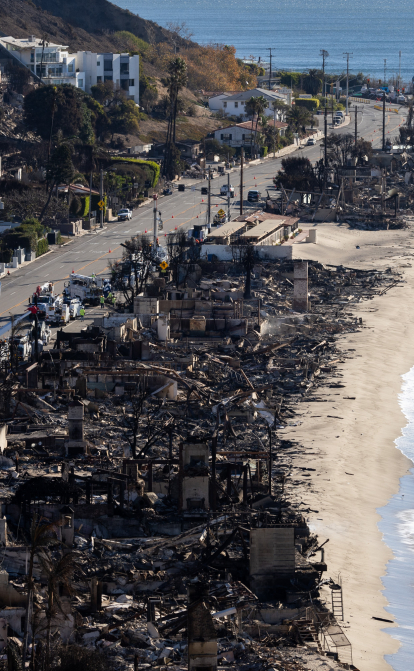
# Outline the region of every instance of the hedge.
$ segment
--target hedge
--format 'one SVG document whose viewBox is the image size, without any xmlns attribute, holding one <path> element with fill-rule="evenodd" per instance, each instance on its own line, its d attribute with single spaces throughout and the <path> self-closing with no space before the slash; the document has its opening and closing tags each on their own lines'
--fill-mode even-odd
<svg viewBox="0 0 414 671">
<path fill-rule="evenodd" d="M 37 245 L 36 256 L 38 257 L 48 252 L 49 248 L 48 242 L 46 238 L 43 238 L 38 241 Z"/>
<path fill-rule="evenodd" d="M 315 98 L 298 98 L 296 99 L 295 100 L 295 104 L 301 106 L 306 107 L 308 110 L 313 111 L 319 108 L 319 100 Z"/>
<path fill-rule="evenodd" d="M 153 171 L 152 185 L 151 185 L 154 189 L 158 182 L 160 176 L 160 172 L 161 168 L 159 164 L 154 161 L 146 161 L 141 159 L 127 158 L 121 157 L 119 158 L 114 158 L 112 163 L 117 163 L 121 162 L 132 163 L 136 165 L 140 165 L 145 168 L 149 168 L 152 173 Z"/>
<path fill-rule="evenodd" d="M 82 208 L 79 215 L 82 218 L 89 218 L 89 208 L 90 196 L 82 196 L 81 199 L 82 204 Z M 98 212 L 99 209 L 98 204 L 101 200 L 100 195 L 96 194 L 92 194 L 92 198 L 91 209 L 92 213 L 94 211 Z M 106 210 L 107 202 L 107 197 L 106 194 L 103 198 L 105 204 L 104 211 Z"/>
</svg>

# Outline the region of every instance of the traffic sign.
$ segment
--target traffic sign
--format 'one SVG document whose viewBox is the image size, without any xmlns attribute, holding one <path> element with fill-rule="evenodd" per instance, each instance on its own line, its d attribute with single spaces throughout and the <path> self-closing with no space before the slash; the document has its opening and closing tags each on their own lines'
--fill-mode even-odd
<svg viewBox="0 0 414 671">
<path fill-rule="evenodd" d="M 223 209 L 219 209 L 218 213 L 217 214 L 221 216 L 224 216 L 225 215 L 225 211 Z"/>
<path fill-rule="evenodd" d="M 98 207 L 99 205 L 100 209 L 103 209 L 105 205 L 105 202 L 101 200 L 101 201 L 98 202 Z"/>
<path fill-rule="evenodd" d="M 168 263 L 166 261 L 162 261 L 159 265 L 162 270 L 166 270 L 168 267 Z"/>
</svg>

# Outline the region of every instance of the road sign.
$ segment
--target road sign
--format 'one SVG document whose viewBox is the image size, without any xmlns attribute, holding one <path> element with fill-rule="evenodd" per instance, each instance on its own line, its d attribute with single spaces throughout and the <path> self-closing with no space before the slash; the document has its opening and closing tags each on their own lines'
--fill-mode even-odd
<svg viewBox="0 0 414 671">
<path fill-rule="evenodd" d="M 98 202 L 98 205 L 100 209 L 103 209 L 105 205 L 105 202 L 101 200 L 101 201 Z"/>
<path fill-rule="evenodd" d="M 225 215 L 225 211 L 223 209 L 219 209 L 217 214 L 220 216 L 224 216 Z"/>
<path fill-rule="evenodd" d="M 168 263 L 166 261 L 162 261 L 159 265 L 162 270 L 166 270 L 168 267 Z"/>
</svg>

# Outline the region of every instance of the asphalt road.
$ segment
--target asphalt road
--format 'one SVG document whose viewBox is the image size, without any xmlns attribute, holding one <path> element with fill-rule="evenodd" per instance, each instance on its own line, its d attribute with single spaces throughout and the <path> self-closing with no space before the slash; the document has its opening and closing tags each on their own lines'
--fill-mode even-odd
<svg viewBox="0 0 414 671">
<path fill-rule="evenodd" d="M 121 242 L 139 233 L 152 232 L 153 214 L 152 204 L 135 211 L 132 221 L 107 224 L 104 230 L 76 238 L 67 245 L 55 250 L 34 262 L 14 272 L 1 280 L 0 315 L 0 325 L 9 320 L 11 314 L 22 314 L 30 296 L 38 285 L 48 281 L 53 281 L 59 294 L 63 289 L 64 283 L 73 271 L 87 275 L 108 273 L 110 261 L 120 258 L 122 254 Z M 208 182 L 202 182 L 186 188 L 184 192 L 174 191 L 173 195 L 160 198 L 158 202 L 164 224 L 164 230 L 159 236 L 161 245 L 163 236 L 174 230 L 191 228 L 195 223 L 204 223 L 206 219 L 207 196 L 201 196 L 201 187 Z M 273 178 L 281 165 L 281 159 L 269 159 L 244 171 L 244 197 L 246 198 L 248 189 L 257 187 L 262 193 L 273 190 Z M 373 142 L 374 148 L 382 145 L 382 110 L 375 110 L 372 102 L 371 105 L 358 105 L 358 136 Z M 398 128 L 405 120 L 405 108 L 401 107 L 400 114 L 386 112 L 386 136 L 393 138 L 398 132 Z M 227 208 L 227 201 L 219 198 L 220 185 L 227 183 L 227 176 L 212 180 L 212 216 L 219 207 Z M 235 189 L 235 196 L 232 200 L 232 213 L 235 217 L 239 212 L 239 193 L 240 171 L 235 169 L 230 176 L 230 180 Z M 294 154 L 303 154 L 315 163 L 323 154 L 323 145 L 319 142 L 316 146 L 305 147 Z M 334 130 L 339 133 L 354 133 L 354 105 L 350 107 L 352 119 L 350 125 Z M 245 203 L 245 210 L 249 207 L 254 211 L 258 207 Z M 323 116 L 318 119 L 323 128 Z M 331 126 L 327 132 L 333 132 Z"/>
</svg>

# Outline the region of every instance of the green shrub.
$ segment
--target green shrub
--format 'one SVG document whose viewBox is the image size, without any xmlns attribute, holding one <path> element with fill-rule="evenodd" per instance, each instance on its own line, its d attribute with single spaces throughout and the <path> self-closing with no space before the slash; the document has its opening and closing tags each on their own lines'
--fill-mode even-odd
<svg viewBox="0 0 414 671">
<path fill-rule="evenodd" d="M 296 99 L 295 100 L 295 105 L 298 105 L 306 108 L 311 111 L 314 111 L 318 109 L 320 101 L 318 99 L 314 98 L 298 98 Z"/>
<path fill-rule="evenodd" d="M 49 249 L 49 247 L 47 239 L 43 238 L 38 241 L 37 245 L 36 256 L 38 257 L 46 253 Z"/>
<path fill-rule="evenodd" d="M 139 166 L 141 166 L 145 169 L 147 169 L 151 176 L 151 185 L 154 189 L 158 182 L 160 175 L 160 165 L 153 161 L 146 161 L 141 159 L 127 158 L 116 158 L 112 163 L 130 163 Z"/>
</svg>

